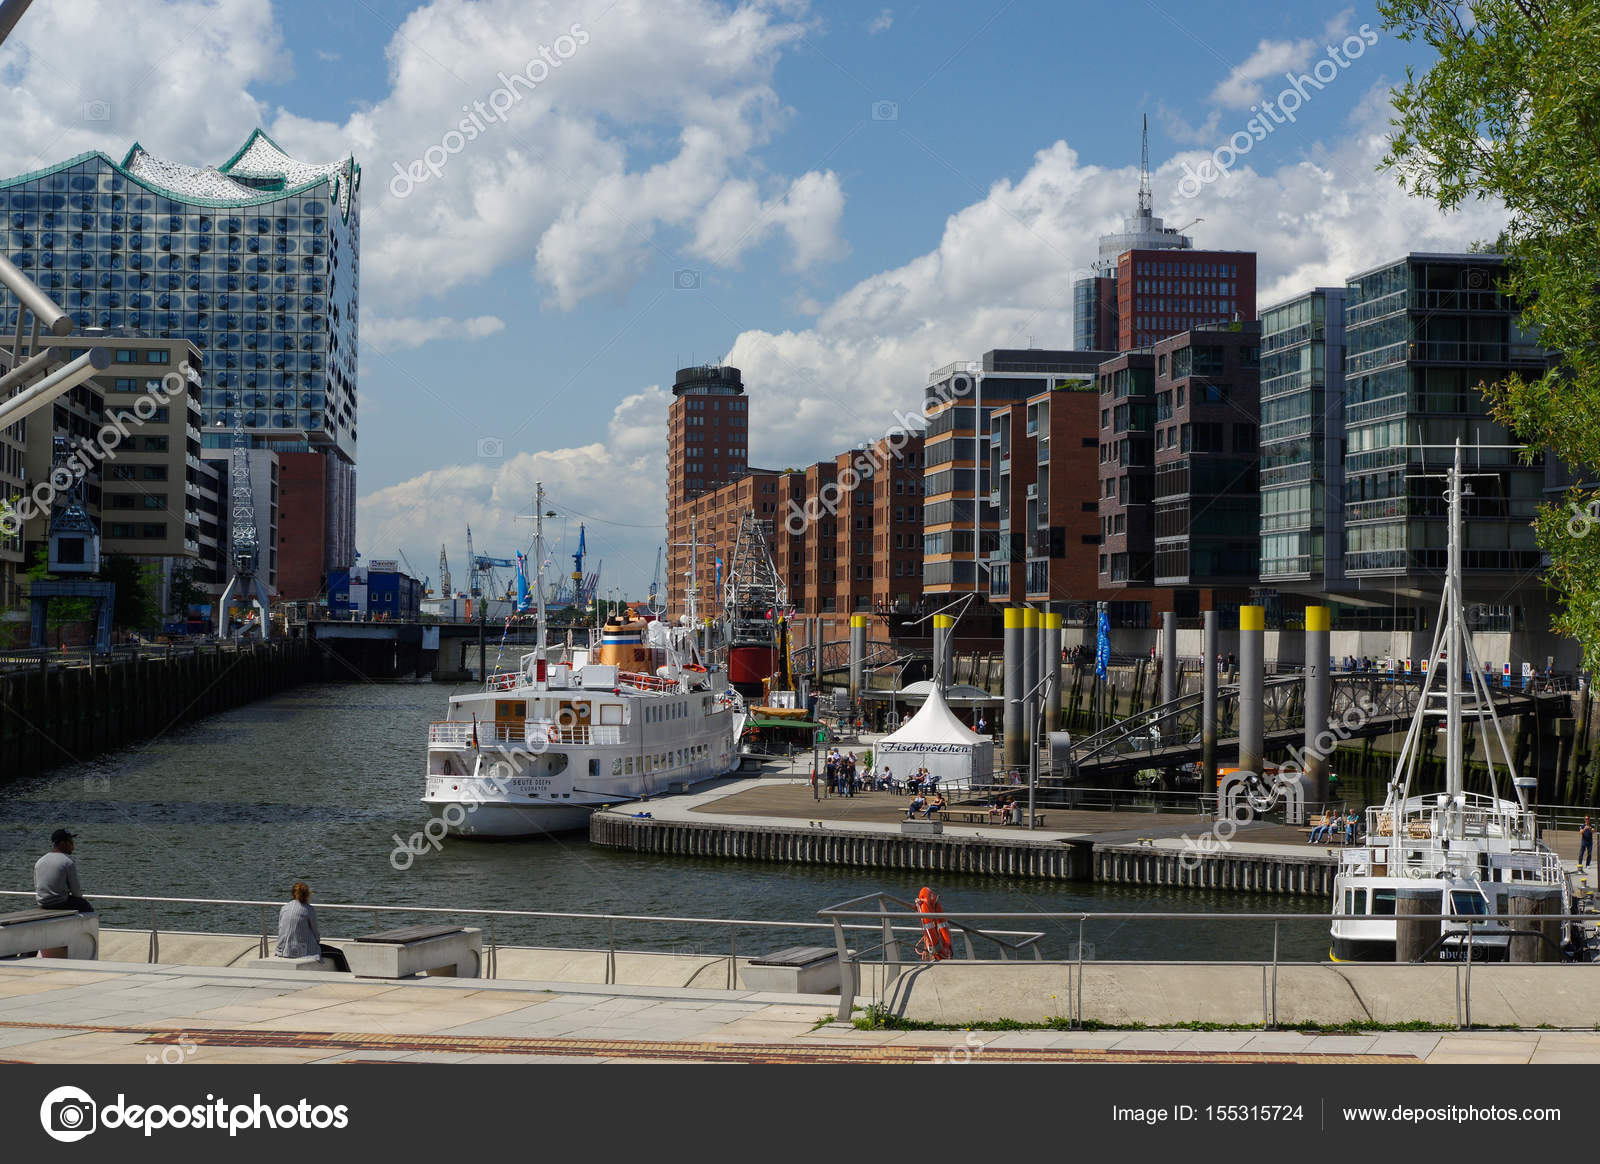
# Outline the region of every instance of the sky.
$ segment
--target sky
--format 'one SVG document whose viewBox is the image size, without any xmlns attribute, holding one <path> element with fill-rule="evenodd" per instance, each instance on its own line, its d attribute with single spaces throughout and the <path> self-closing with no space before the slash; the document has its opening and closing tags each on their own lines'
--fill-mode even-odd
<svg viewBox="0 0 1600 1164">
<path fill-rule="evenodd" d="M 506 558 L 531 544 L 534 482 L 548 491 L 550 553 L 559 572 L 583 522 L 601 587 L 643 596 L 664 538 L 666 411 L 676 367 L 719 361 L 741 367 L 751 402 L 750 463 L 767 468 L 801 467 L 884 434 L 919 401 L 929 370 L 998 347 L 1071 347 L 1071 285 L 1136 201 L 1141 119 L 1147 117 L 1155 212 L 1206 248 L 1257 250 L 1261 307 L 1412 251 L 1454 251 L 1496 234 L 1504 214 L 1481 203 L 1446 218 L 1380 171 L 1391 89 L 1427 50 L 1388 34 L 1373 7 L 1273 2 L 1006 0 L 852 4 L 836 0 L 278 0 L 47 0 L 35 4 L 0 52 L 0 85 L 12 114 L 0 150 L 0 172 L 18 174 L 97 148 L 119 160 L 132 142 L 187 164 L 220 164 L 260 125 L 292 155 L 320 163 L 353 154 L 362 168 L 357 541 L 364 558 L 404 557 L 436 585 L 441 544 L 462 587 L 468 524 L 478 552 Z"/>
</svg>

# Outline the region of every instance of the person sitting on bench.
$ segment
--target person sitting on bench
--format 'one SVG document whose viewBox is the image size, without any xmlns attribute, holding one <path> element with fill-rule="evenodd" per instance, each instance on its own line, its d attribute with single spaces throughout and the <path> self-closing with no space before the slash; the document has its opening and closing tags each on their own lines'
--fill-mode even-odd
<svg viewBox="0 0 1600 1164">
<path fill-rule="evenodd" d="M 72 857 L 75 835 L 64 828 L 58 828 L 51 835 L 52 849 L 37 861 L 34 868 L 35 893 L 39 908 L 44 909 L 94 913 L 94 908 L 83 896 L 75 863 Z M 66 958 L 68 947 L 57 947 L 38 951 L 38 957 Z"/>
<path fill-rule="evenodd" d="M 1320 841 L 1331 839 L 1334 829 L 1342 824 L 1342 820 L 1330 813 L 1324 815 L 1323 822 L 1313 827 L 1308 842 L 1314 844 Z"/>
<path fill-rule="evenodd" d="M 909 805 L 907 819 L 914 819 L 918 812 L 926 809 L 928 802 L 926 798 L 919 792 L 914 797 Z"/>
<path fill-rule="evenodd" d="M 292 887 L 292 900 L 281 909 L 279 920 L 279 936 L 274 955 L 281 958 L 320 957 L 331 961 L 337 971 L 349 972 L 349 965 L 342 951 L 321 941 L 314 908 L 310 904 L 311 890 L 305 882 L 296 882 Z"/>
</svg>

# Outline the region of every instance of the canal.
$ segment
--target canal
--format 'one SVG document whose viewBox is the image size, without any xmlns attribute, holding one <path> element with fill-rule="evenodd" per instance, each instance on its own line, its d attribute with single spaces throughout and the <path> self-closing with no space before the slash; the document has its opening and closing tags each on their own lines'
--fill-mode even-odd
<svg viewBox="0 0 1600 1164">
<path fill-rule="evenodd" d="M 583 833 L 559 839 L 487 843 L 451 839 L 409 862 L 392 860 L 397 840 L 408 838 L 428 819 L 419 802 L 428 722 L 443 718 L 450 687 L 424 682 L 313 684 L 175 729 L 145 744 L 8 784 L 0 794 L 0 889 L 31 890 L 31 868 L 57 826 L 79 833 L 76 855 L 86 894 L 285 900 L 294 880 L 311 883 L 317 901 L 811 921 L 818 909 L 876 890 L 913 898 L 923 878 L 897 872 L 651 856 L 590 848 Z M 1290 960 L 1318 960 L 1326 955 L 1326 906 L 1292 897 L 942 875 L 934 885 L 947 910 L 1306 913 L 1308 921 L 1283 925 L 1279 953 Z M 1272 926 L 1265 923 L 1121 922 L 1092 923 L 1085 935 L 1085 955 L 1105 959 L 1257 959 L 1271 956 Z M 636 949 L 725 954 L 728 932 L 670 924 L 618 928 L 618 943 Z M 604 922 L 530 920 L 496 922 L 496 941 L 523 945 L 605 945 Z M 162 906 L 157 919 L 163 928 L 255 932 L 258 909 Z M 1067 957 L 1077 938 L 1076 922 L 1043 924 L 1046 956 Z M 148 910 L 109 902 L 102 910 L 108 927 L 148 925 Z M 368 922 L 326 915 L 322 927 L 331 936 L 370 930 Z M 819 939 L 796 931 L 751 941 L 753 950 Z"/>
</svg>

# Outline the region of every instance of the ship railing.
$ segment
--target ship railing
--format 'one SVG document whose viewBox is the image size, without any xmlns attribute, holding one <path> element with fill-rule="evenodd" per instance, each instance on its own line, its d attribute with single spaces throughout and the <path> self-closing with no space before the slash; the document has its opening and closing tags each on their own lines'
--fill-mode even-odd
<svg viewBox="0 0 1600 1164">
<path fill-rule="evenodd" d="M 613 725 L 564 724 L 545 720 L 529 720 L 526 725 L 525 740 L 530 746 L 548 745 L 613 746 L 621 744 L 621 727 Z"/>
<path fill-rule="evenodd" d="M 524 737 L 520 728 L 513 725 L 489 723 L 473 723 L 469 721 L 439 721 L 429 725 L 429 744 L 445 746 L 470 746 L 475 738 L 480 746 L 492 744 L 517 743 L 522 742 Z"/>
<path fill-rule="evenodd" d="M 485 685 L 488 690 L 511 690 L 525 682 L 524 674 L 520 671 L 509 671 L 489 675 Z"/>
<path fill-rule="evenodd" d="M 641 691 L 658 692 L 677 692 L 680 686 L 678 681 L 636 672 L 618 671 L 618 683 Z"/>
</svg>

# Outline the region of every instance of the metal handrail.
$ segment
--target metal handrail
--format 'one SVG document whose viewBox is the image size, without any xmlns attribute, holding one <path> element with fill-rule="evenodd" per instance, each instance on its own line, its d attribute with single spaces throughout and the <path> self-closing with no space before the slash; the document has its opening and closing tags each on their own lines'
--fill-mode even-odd
<svg viewBox="0 0 1600 1164">
<path fill-rule="evenodd" d="M 498 966 L 492 919 L 502 917 L 571 921 L 602 921 L 608 924 L 606 984 L 614 983 L 616 971 L 615 923 L 678 924 L 729 927 L 729 989 L 736 984 L 737 947 L 735 934 L 738 928 L 778 930 L 837 930 L 833 922 L 781 921 L 758 919 L 711 918 L 526 910 L 331 903 L 317 903 L 318 910 L 372 913 L 375 922 L 380 913 L 422 914 L 487 918 L 489 946 L 485 955 L 486 977 L 493 978 Z M 149 963 L 156 964 L 159 948 L 159 932 L 155 906 L 162 904 L 281 908 L 286 902 L 254 899 L 218 899 L 96 893 L 94 901 L 142 903 L 150 905 Z M 260 915 L 261 931 L 259 948 L 264 958 L 269 942 L 266 913 Z M 1036 936 L 1025 932 L 989 931 L 1001 937 L 1029 939 Z M 0 896 L 35 898 L 34 892 L 0 890 Z M 845 925 L 846 930 L 871 932 L 880 929 L 874 925 Z M 913 933 L 921 927 L 903 926 L 894 928 Z"/>
<path fill-rule="evenodd" d="M 1078 922 L 1078 937 L 1074 957 L 1062 959 L 1035 958 L 1039 965 L 1077 967 L 1076 993 L 1069 991 L 1068 998 L 1076 997 L 1072 1026 L 1077 1029 L 1082 1024 L 1083 930 L 1089 921 L 1248 921 L 1272 923 L 1272 961 L 1219 959 L 1206 961 L 1172 960 L 1171 965 L 1258 966 L 1263 970 L 1263 1023 L 1269 1027 L 1276 1024 L 1278 973 L 1279 965 L 1323 965 L 1328 963 L 1285 963 L 1278 957 L 1281 922 L 1322 923 L 1344 920 L 1372 920 L 1368 914 L 1174 913 L 1106 912 L 1102 913 L 1045 911 L 1030 913 L 967 911 L 941 911 L 941 920 L 950 921 L 956 918 L 1058 920 Z M 837 936 L 841 973 L 840 1001 L 836 1014 L 840 1021 L 849 1021 L 860 986 L 859 965 L 865 960 L 845 950 L 842 939 Z M 864 899 L 856 899 L 817 912 L 834 920 L 836 931 L 849 928 L 841 919 L 857 917 L 875 917 L 884 928 L 896 917 L 921 918 L 921 913 L 895 914 L 880 908 L 875 911 L 846 908 Z M 1471 958 L 1457 965 L 1458 1026 L 1470 1027 Z M 1473 928 L 1486 922 L 1483 914 L 1428 914 L 1427 921 L 1466 922 L 1469 946 Z M 1552 923 L 1595 922 L 1595 914 L 1540 914 L 1538 920 Z M 927 965 L 921 958 L 915 963 L 900 960 L 897 944 L 881 965 L 895 967 L 893 974 L 886 976 L 886 983 L 898 977 L 900 965 Z M 1139 965 L 1127 960 L 1096 959 L 1104 965 Z M 1529 963 L 1533 965 L 1560 965 L 1564 963 Z"/>
</svg>

